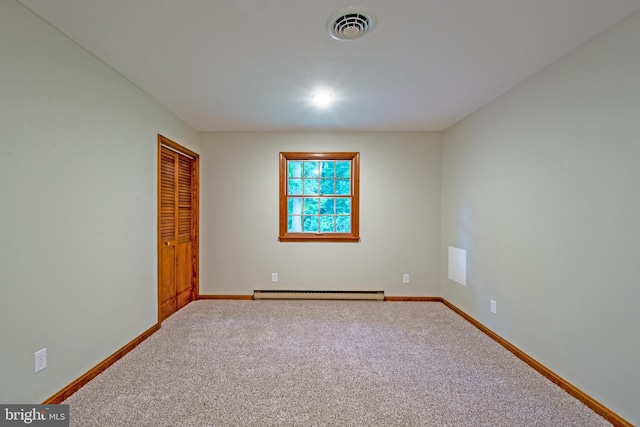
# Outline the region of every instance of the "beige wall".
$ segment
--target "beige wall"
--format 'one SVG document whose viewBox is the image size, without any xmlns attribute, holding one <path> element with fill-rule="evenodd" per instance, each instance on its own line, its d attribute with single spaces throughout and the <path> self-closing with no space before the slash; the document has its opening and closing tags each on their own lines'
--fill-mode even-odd
<svg viewBox="0 0 640 427">
<path fill-rule="evenodd" d="M 638 245 L 640 238 L 640 166 L 640 12 L 564 57 L 499 99 L 443 133 L 442 228 L 443 296 L 583 391 L 633 423 L 640 424 L 638 389 L 640 382 L 640 309 L 640 269 Z M 450 244 L 467 250 L 467 284 L 466 288 L 446 278 L 446 249 Z M 490 299 L 497 300 L 497 315 L 489 314 Z"/>
<path fill-rule="evenodd" d="M 156 210 L 157 132 L 197 150 L 201 136 L 133 85 L 13 0 L 1 0 L 0 6 L 0 240 L 0 403 L 41 402 L 60 390 L 157 322 Z M 33 353 L 44 347 L 48 348 L 48 367 L 34 376 Z"/>
<path fill-rule="evenodd" d="M 251 294 L 254 289 L 383 289 L 388 295 L 443 296 L 608 407 L 634 423 L 640 423 L 640 411 L 635 403 L 640 376 L 637 303 L 640 299 L 638 251 L 640 127 L 640 17 L 638 13 L 546 69 L 505 96 L 443 133 L 197 133 L 137 88 L 13 0 L 0 1 L 0 234 L 3 243 L 0 249 L 0 403 L 43 401 L 156 323 L 156 136 L 158 132 L 201 153 L 201 293 L 206 294 Z M 361 243 L 278 243 L 278 155 L 280 151 L 361 151 Z M 447 280 L 446 248 L 450 245 L 468 250 L 467 287 Z M 33 351 L 48 348 L 49 368 L 33 375 Z M 489 314 L 489 299 L 497 300 L 498 315 Z M 411 285 L 401 284 L 402 273 L 411 273 Z M 280 283 L 270 283 L 271 272 L 279 272 Z"/>
<path fill-rule="evenodd" d="M 200 289 L 202 294 L 235 294 L 250 295 L 257 289 L 383 290 L 389 295 L 436 296 L 440 294 L 439 263 L 440 225 L 440 133 L 321 133 L 207 133 L 202 136 L 202 227 L 201 280 Z M 361 243 L 278 243 L 278 154 L 282 151 L 357 151 L 361 153 Z M 411 284 L 402 285 L 402 273 L 411 274 Z M 279 283 L 271 284 L 271 272 L 279 273 Z"/>
</svg>

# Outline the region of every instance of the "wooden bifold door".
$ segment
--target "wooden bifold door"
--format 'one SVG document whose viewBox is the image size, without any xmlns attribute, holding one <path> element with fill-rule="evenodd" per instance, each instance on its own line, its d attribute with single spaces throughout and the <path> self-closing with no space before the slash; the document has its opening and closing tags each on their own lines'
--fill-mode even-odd
<svg viewBox="0 0 640 427">
<path fill-rule="evenodd" d="M 198 164 L 199 158 L 197 154 L 159 135 L 158 140 L 159 159 L 158 163 L 158 303 L 159 323 L 175 312 L 198 297 Z"/>
</svg>

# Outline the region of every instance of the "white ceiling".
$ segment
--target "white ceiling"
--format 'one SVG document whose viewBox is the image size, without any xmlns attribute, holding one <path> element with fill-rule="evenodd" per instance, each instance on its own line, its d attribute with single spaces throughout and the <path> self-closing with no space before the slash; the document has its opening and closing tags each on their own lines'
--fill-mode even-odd
<svg viewBox="0 0 640 427">
<path fill-rule="evenodd" d="M 199 131 L 274 130 L 369 130 L 378 131 L 443 130 L 475 111 L 557 59 L 640 8 L 640 0 L 364 0 L 353 3 L 332 0 L 18 0 L 160 102 Z M 325 31 L 325 21 L 335 10 L 350 5 L 366 6 L 377 15 L 378 26 L 361 40 L 334 41 Z M 310 105 L 311 94 L 322 87 L 336 94 L 333 107 L 319 111 Z"/>
</svg>

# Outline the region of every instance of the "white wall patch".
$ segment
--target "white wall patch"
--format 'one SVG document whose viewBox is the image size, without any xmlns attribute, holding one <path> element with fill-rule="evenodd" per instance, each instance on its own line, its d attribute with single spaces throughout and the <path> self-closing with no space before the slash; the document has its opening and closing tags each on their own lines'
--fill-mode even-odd
<svg viewBox="0 0 640 427">
<path fill-rule="evenodd" d="M 449 246 L 448 251 L 448 275 L 449 279 L 453 280 L 465 286 L 466 286 L 466 250 L 461 249 Z"/>
</svg>

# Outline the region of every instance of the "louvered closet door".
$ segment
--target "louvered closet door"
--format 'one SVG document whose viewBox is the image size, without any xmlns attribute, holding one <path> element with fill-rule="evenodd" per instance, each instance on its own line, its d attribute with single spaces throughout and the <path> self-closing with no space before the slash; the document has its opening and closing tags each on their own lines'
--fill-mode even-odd
<svg viewBox="0 0 640 427">
<path fill-rule="evenodd" d="M 161 146 L 160 163 L 160 189 L 159 194 L 160 210 L 159 219 L 160 223 L 159 234 L 159 301 L 160 321 L 164 320 L 176 311 L 194 299 L 193 238 L 194 199 L 193 190 L 194 160 Z"/>
<path fill-rule="evenodd" d="M 193 160 L 182 155 L 178 155 L 177 160 L 177 225 L 176 266 L 177 309 L 181 308 L 192 300 L 192 233 L 193 204 L 192 189 Z"/>
</svg>

